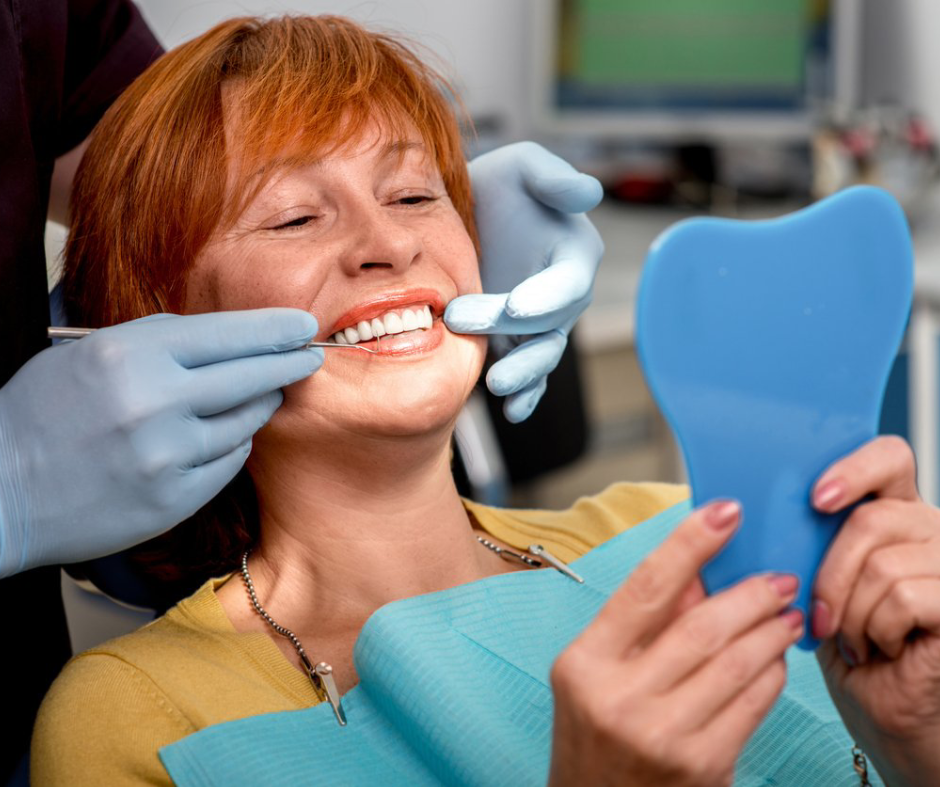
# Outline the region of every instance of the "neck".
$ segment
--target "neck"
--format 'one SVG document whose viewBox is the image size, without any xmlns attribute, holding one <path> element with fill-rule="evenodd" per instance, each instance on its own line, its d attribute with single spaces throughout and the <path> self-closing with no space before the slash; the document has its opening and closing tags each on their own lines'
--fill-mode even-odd
<svg viewBox="0 0 940 787">
<path fill-rule="evenodd" d="M 300 632 L 309 627 L 341 637 L 355 637 L 370 614 L 385 603 L 466 583 L 506 570 L 503 561 L 477 543 L 467 514 L 459 498 L 450 472 L 449 430 L 435 438 L 356 441 L 345 443 L 342 457 L 300 446 L 258 451 L 250 466 L 259 495 L 262 523 L 261 540 L 252 555 L 251 569 L 264 603 L 278 621 Z M 268 455 L 277 457 L 276 464 L 264 461 Z"/>
</svg>

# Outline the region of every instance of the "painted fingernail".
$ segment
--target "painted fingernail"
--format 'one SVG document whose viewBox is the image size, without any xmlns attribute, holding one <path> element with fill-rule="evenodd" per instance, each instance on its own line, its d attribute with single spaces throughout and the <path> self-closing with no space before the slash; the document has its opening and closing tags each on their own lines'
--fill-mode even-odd
<svg viewBox="0 0 940 787">
<path fill-rule="evenodd" d="M 839 637 L 837 641 L 838 648 L 844 660 L 850 667 L 854 667 L 858 666 L 859 662 L 858 656 L 853 648 L 845 642 L 843 638 Z"/>
<path fill-rule="evenodd" d="M 781 574 L 770 577 L 769 582 L 775 589 L 781 598 L 790 598 L 795 594 L 799 584 L 799 580 L 796 576 L 788 574 Z"/>
<path fill-rule="evenodd" d="M 831 510 L 840 502 L 845 490 L 843 481 L 837 480 L 833 480 L 825 483 L 817 489 L 814 495 L 814 505 L 817 509 L 826 510 Z"/>
<path fill-rule="evenodd" d="M 793 630 L 802 630 L 804 621 L 803 613 L 797 609 L 791 609 L 781 614 L 781 618 L 786 621 Z"/>
<path fill-rule="evenodd" d="M 739 519 L 740 511 L 740 504 L 735 501 L 724 501 L 711 504 L 706 513 L 706 522 L 710 528 L 718 532 L 724 532 L 736 525 Z"/>
<path fill-rule="evenodd" d="M 823 639 L 831 635 L 831 612 L 828 606 L 824 601 L 816 600 L 812 606 L 812 635 L 818 639 Z"/>
</svg>

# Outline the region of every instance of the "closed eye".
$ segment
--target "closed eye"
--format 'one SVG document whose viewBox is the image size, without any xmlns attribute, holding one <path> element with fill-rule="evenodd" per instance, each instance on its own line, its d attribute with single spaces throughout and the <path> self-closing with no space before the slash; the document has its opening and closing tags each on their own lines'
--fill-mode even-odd
<svg viewBox="0 0 940 787">
<path fill-rule="evenodd" d="M 416 205 L 434 201 L 436 197 L 425 195 L 415 195 L 402 198 L 398 200 L 398 204 L 407 205 L 405 206 Z"/>
<path fill-rule="evenodd" d="M 304 226 L 316 217 L 307 215 L 296 218 L 272 228 L 276 230 L 285 229 Z"/>
</svg>

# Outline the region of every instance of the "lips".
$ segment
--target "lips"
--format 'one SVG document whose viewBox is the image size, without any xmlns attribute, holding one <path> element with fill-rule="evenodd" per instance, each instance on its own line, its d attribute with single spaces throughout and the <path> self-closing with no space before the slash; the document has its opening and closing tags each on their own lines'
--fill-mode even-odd
<svg viewBox="0 0 940 787">
<path fill-rule="evenodd" d="M 326 337 L 332 336 L 348 327 L 356 328 L 361 321 L 369 322 L 392 311 L 400 311 L 409 307 L 414 311 L 429 305 L 432 319 L 438 319 L 442 314 L 445 306 L 443 297 L 438 291 L 428 288 L 422 288 L 382 294 L 359 304 L 337 318 L 326 333 Z"/>
<path fill-rule="evenodd" d="M 333 323 L 325 340 L 343 344 L 360 344 L 375 350 L 381 354 L 411 354 L 432 349 L 438 346 L 442 340 L 444 331 L 440 319 L 445 306 L 444 299 L 438 291 L 428 288 L 418 288 L 384 294 L 368 300 L 347 311 Z"/>
</svg>

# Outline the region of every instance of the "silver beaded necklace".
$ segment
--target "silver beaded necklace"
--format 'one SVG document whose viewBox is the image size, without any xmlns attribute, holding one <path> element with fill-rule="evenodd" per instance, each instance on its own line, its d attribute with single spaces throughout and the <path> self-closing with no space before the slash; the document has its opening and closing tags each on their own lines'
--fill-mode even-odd
<svg viewBox="0 0 940 787">
<path fill-rule="evenodd" d="M 345 726 L 347 722 L 333 674 L 332 666 L 325 662 L 320 662 L 315 665 L 310 661 L 300 640 L 291 630 L 277 623 L 262 606 L 257 596 L 248 568 L 248 558 L 251 550 L 246 550 L 242 557 L 241 574 L 251 603 L 257 613 L 275 632 L 289 640 L 297 652 L 317 696 L 321 699 L 329 702 L 340 726 Z"/>
<path fill-rule="evenodd" d="M 347 723 L 340 695 L 334 679 L 332 666 L 326 662 L 312 663 L 298 637 L 289 629 L 276 622 L 260 603 L 248 567 L 249 549 L 243 553 L 241 564 L 241 575 L 250 601 L 257 614 L 278 634 L 288 639 L 295 649 L 318 697 L 323 701 L 329 702 L 340 726 L 345 726 Z M 529 555 L 516 552 L 496 544 L 478 535 L 477 540 L 484 546 L 497 554 L 504 559 L 530 567 L 537 568 L 543 566 L 543 560 L 567 576 L 580 583 L 584 582 L 583 578 L 571 570 L 566 564 L 540 545 L 530 545 L 528 549 Z"/>
</svg>

